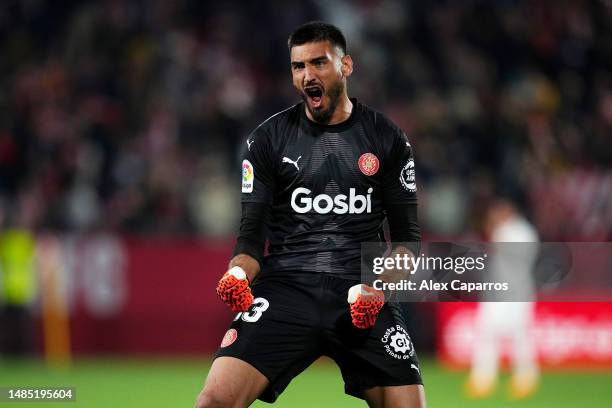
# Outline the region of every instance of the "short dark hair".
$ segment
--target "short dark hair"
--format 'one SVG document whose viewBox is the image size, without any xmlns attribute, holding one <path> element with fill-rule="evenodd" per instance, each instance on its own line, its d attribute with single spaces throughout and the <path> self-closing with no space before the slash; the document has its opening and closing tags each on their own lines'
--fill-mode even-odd
<svg viewBox="0 0 612 408">
<path fill-rule="evenodd" d="M 292 32 L 288 40 L 288 47 L 290 51 L 295 46 L 303 45 L 307 43 L 314 42 L 328 41 L 335 47 L 339 47 L 345 55 L 346 53 L 346 40 L 341 30 L 337 26 L 319 21 L 312 21 L 301 25 Z"/>
</svg>

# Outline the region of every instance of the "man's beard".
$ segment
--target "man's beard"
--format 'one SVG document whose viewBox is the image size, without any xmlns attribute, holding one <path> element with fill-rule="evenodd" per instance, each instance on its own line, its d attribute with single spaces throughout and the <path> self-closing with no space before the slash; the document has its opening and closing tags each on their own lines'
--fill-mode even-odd
<svg viewBox="0 0 612 408">
<path fill-rule="evenodd" d="M 306 106 L 308 110 L 311 114 L 314 121 L 318 123 L 325 124 L 329 124 L 330 121 L 339 103 L 341 95 L 344 89 L 344 83 L 341 81 L 337 81 L 329 90 L 328 94 L 330 102 L 328 108 L 324 110 L 321 109 L 313 111 L 308 103 L 306 94 L 303 92 L 301 92 L 301 96 L 304 101 Z"/>
</svg>

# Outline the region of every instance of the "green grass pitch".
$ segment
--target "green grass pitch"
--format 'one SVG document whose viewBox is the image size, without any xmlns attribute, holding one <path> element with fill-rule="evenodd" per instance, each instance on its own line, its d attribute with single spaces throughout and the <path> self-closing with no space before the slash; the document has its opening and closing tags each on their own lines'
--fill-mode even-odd
<svg viewBox="0 0 612 408">
<path fill-rule="evenodd" d="M 0 403 L 4 407 L 82 407 L 86 408 L 133 407 L 191 407 L 209 368 L 209 362 L 206 358 L 182 359 L 97 359 L 77 359 L 69 369 L 48 369 L 42 361 L 26 360 L 0 360 L 0 386 L 70 386 L 76 388 L 77 401 L 60 403 Z M 565 372 L 545 372 L 539 392 L 532 398 L 520 401 L 511 401 L 506 398 L 504 385 L 507 378 L 502 378 L 498 392 L 491 399 L 475 401 L 464 398 L 462 388 L 466 373 L 446 371 L 432 359 L 424 358 L 421 367 L 426 383 L 428 406 L 433 408 L 458 407 L 496 408 L 511 407 L 553 407 L 560 408 L 591 407 L 612 407 L 612 372 L 569 371 Z M 292 382 L 274 406 L 291 408 L 342 407 L 364 407 L 365 403 L 360 400 L 344 395 L 340 372 L 330 360 L 320 360 Z M 253 406 L 264 407 L 269 405 L 257 401 Z"/>
</svg>

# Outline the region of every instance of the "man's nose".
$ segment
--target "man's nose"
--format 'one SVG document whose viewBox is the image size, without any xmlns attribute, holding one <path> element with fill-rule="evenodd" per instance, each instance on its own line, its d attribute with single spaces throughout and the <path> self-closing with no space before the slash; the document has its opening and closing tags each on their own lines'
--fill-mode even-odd
<svg viewBox="0 0 612 408">
<path fill-rule="evenodd" d="M 304 70 L 304 84 L 307 85 L 315 79 L 315 77 L 313 69 L 310 67 L 306 66 Z"/>
</svg>

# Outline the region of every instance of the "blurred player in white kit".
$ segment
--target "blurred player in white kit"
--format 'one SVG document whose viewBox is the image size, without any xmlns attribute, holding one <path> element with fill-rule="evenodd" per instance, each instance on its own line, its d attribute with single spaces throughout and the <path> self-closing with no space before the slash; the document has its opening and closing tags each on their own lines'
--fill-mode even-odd
<svg viewBox="0 0 612 408">
<path fill-rule="evenodd" d="M 493 299 L 503 301 L 485 302 L 479 303 L 476 318 L 476 335 L 470 376 L 467 386 L 467 393 L 474 398 L 484 398 L 492 394 L 496 387 L 503 342 L 509 339 L 511 346 L 512 377 L 508 386 L 511 398 L 526 398 L 536 391 L 539 381 L 539 372 L 532 329 L 534 307 L 533 298 L 535 293 L 532 272 L 538 253 L 538 234 L 533 225 L 521 215 L 513 204 L 504 200 L 499 200 L 492 205 L 488 211 L 485 228 L 491 242 L 516 244 L 494 244 L 495 252 L 491 262 L 491 280 L 509 282 L 510 291 Z"/>
</svg>

